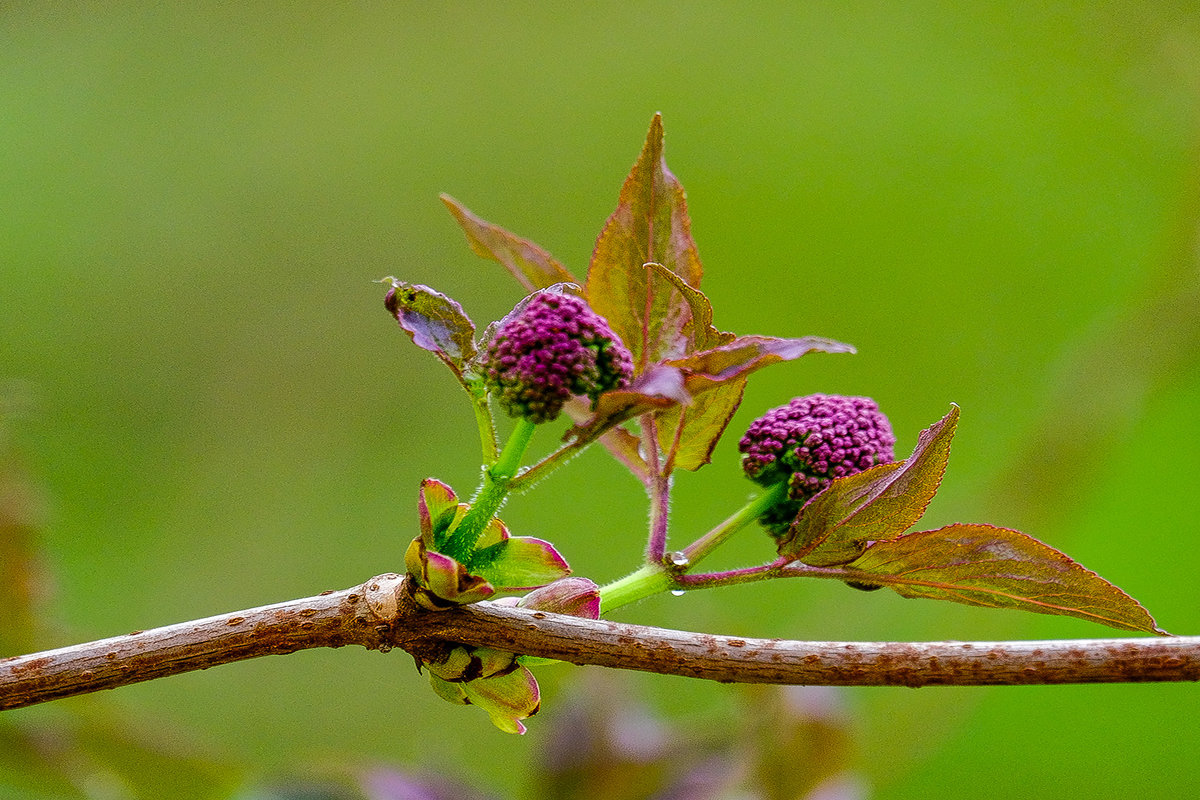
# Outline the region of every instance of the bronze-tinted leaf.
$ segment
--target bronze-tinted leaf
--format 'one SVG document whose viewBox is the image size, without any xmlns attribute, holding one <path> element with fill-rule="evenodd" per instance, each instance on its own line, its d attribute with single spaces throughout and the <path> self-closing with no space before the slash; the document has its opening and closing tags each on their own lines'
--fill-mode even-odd
<svg viewBox="0 0 1200 800">
<path fill-rule="evenodd" d="M 660 446 L 665 454 L 666 472 L 676 468 L 696 470 L 710 462 L 712 452 L 741 401 L 747 377 L 742 376 L 698 395 L 688 406 L 675 405 L 666 409 L 657 416 Z M 661 264 L 650 263 L 646 266 L 655 271 L 679 294 L 690 309 L 690 318 L 683 332 L 688 337 L 687 352 L 692 353 L 727 344 L 736 338 L 734 334 L 718 331 L 712 323 L 713 310 L 707 297 Z"/>
<path fill-rule="evenodd" d="M 456 301 L 424 285 L 405 283 L 394 278 L 384 278 L 392 287 L 386 298 L 386 306 L 401 326 L 412 338 L 416 345 L 439 356 L 457 375 L 461 375 L 464 364 L 476 354 L 474 339 L 475 326 Z"/>
<path fill-rule="evenodd" d="M 695 469 L 704 464 L 740 401 L 746 378 L 751 373 L 768 365 L 795 359 L 812 352 L 855 352 L 852 346 L 819 337 L 788 339 L 746 335 L 713 348 L 655 366 L 639 377 L 629 389 L 610 392 L 601 397 L 592 416 L 568 432 L 567 438 L 590 440 L 614 426 L 645 413 L 656 412 L 667 421 L 660 431 L 660 444 L 667 454 L 675 453 L 675 465 Z M 696 406 L 696 414 L 690 421 L 675 410 L 676 405 Z M 715 390 L 719 393 L 701 406 L 698 400 Z M 679 431 L 680 419 L 685 427 Z"/>
<path fill-rule="evenodd" d="M 691 317 L 683 332 L 691 339 L 686 352 L 691 353 L 731 342 L 735 337 L 733 333 L 720 332 L 713 325 L 713 312 L 710 301 L 700 290 L 690 285 L 679 276 L 661 264 L 651 262 L 645 265 L 655 272 L 678 292 L 689 308 Z"/>
<path fill-rule="evenodd" d="M 660 446 L 667 455 L 668 467 L 696 470 L 710 462 L 713 450 L 741 402 L 747 378 L 743 375 L 700 394 L 687 406 L 673 406 L 662 411 L 658 417 Z"/>
<path fill-rule="evenodd" d="M 1126 630 L 1163 634 L 1147 610 L 1120 589 L 1053 548 L 1019 531 L 979 524 L 955 524 L 937 530 L 917 532 L 871 545 L 859 558 L 847 565 L 848 577 L 860 583 L 885 585 L 905 597 L 937 599 L 984 607 L 1009 608 L 1039 613 L 1071 616 Z"/>
<path fill-rule="evenodd" d="M 666 409 L 678 404 L 691 402 L 691 397 L 683 388 L 684 375 L 676 368 L 659 365 L 637 377 L 629 388 L 611 391 L 601 395 L 590 418 L 567 431 L 564 440 L 591 441 L 623 422 L 645 413 Z"/>
<path fill-rule="evenodd" d="M 654 261 L 689 285 L 698 288 L 703 270 L 691 235 L 684 188 L 667 167 L 663 155 L 663 129 L 660 115 L 654 117 L 643 150 L 621 189 L 617 206 L 598 238 L 589 267 L 585 293 L 590 306 L 608 321 L 630 350 L 638 373 L 662 359 L 677 357 L 687 352 L 685 329 L 691 321 L 691 307 L 659 272 L 645 265 Z"/>
<path fill-rule="evenodd" d="M 449 195 L 443 194 L 441 199 L 461 226 L 473 251 L 481 257 L 496 261 L 508 269 L 513 276 L 529 291 L 545 288 L 562 282 L 579 283 L 569 271 L 541 247 L 502 228 L 481 219 Z"/>
<path fill-rule="evenodd" d="M 850 345 L 820 337 L 781 338 L 761 336 L 739 336 L 731 341 L 709 349 L 693 353 L 683 358 L 669 360 L 666 364 L 679 368 L 685 375 L 684 386 L 690 394 L 697 395 L 718 385 L 732 381 L 771 364 L 794 360 L 813 352 L 840 353 L 855 353 L 855 349 Z"/>
<path fill-rule="evenodd" d="M 954 405 L 945 417 L 921 433 L 911 456 L 903 462 L 881 465 L 847 477 L 834 479 L 829 487 L 811 499 L 801 510 L 796 520 L 779 543 L 780 555 L 790 556 L 815 566 L 844 564 L 858 557 L 869 541 L 892 539 L 902 534 L 920 519 L 937 490 L 945 471 L 951 443 L 959 416 L 959 408 Z"/>
</svg>

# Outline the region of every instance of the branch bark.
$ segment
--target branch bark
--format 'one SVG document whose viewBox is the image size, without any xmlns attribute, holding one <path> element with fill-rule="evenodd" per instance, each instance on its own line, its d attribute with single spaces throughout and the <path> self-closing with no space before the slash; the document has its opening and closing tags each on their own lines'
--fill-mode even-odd
<svg viewBox="0 0 1200 800">
<path fill-rule="evenodd" d="M 435 658 L 450 643 L 481 645 L 568 662 L 740 683 L 901 686 L 1097 683 L 1200 680 L 1200 636 L 1181 637 L 992 642 L 822 642 L 730 637 L 579 618 L 483 602 L 442 612 L 426 612 L 413 604 L 400 575 L 379 575 L 358 587 L 23 656 L 0 659 L 0 709 L 16 708 L 266 655 L 285 654 L 308 648 L 358 645 L 383 652 L 397 646 L 422 658 Z"/>
</svg>

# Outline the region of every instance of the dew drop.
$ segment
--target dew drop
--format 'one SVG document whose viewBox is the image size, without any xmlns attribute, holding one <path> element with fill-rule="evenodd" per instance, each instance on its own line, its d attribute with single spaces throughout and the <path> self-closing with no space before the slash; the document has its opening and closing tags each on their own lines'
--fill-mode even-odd
<svg viewBox="0 0 1200 800">
<path fill-rule="evenodd" d="M 676 566 L 686 566 L 689 564 L 689 560 L 686 554 L 680 551 L 675 551 L 668 554 L 668 558 L 671 563 Z"/>
<path fill-rule="evenodd" d="M 674 590 L 671 590 L 670 594 L 677 597 L 685 595 L 685 590 L 678 589 Z"/>
</svg>

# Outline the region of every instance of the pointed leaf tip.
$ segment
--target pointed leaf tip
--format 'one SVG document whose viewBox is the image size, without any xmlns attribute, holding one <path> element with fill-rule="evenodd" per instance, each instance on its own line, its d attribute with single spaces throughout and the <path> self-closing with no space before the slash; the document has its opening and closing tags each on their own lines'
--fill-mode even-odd
<svg viewBox="0 0 1200 800">
<path fill-rule="evenodd" d="M 444 527 L 443 516 L 457 506 L 457 497 L 449 486 L 433 478 L 428 478 L 423 481 L 419 492 L 418 507 L 421 535 L 427 547 L 435 548 L 435 533 Z"/>
<path fill-rule="evenodd" d="M 526 729 L 521 721 L 537 713 L 540 707 L 540 689 L 532 673 L 523 665 L 505 674 L 469 681 L 463 685 L 465 695 L 470 702 L 484 709 L 489 715 L 494 725 L 501 730 L 509 733 L 524 734 Z"/>
<path fill-rule="evenodd" d="M 495 261 L 503 266 L 529 291 L 545 288 L 558 283 L 579 283 L 570 271 L 545 250 L 530 240 L 518 236 L 477 216 L 448 194 L 441 194 L 440 198 L 463 230 L 473 251 L 481 257 Z"/>
<path fill-rule="evenodd" d="M 860 557 L 846 566 L 855 581 L 890 587 L 904 597 L 946 600 L 974 606 L 1017 609 L 1037 613 L 1070 616 L 1124 630 L 1162 634 L 1149 612 L 1125 592 L 1048 545 L 1015 530 L 980 524 L 954 524 L 936 530 L 916 532 L 871 545 Z"/>
<path fill-rule="evenodd" d="M 829 486 L 806 503 L 779 545 L 779 552 L 813 566 L 828 566 L 847 563 L 864 551 L 867 542 L 894 539 L 918 521 L 936 493 L 946 469 L 951 444 L 959 416 L 958 406 L 953 404 L 951 410 L 940 420 L 922 432 L 910 457 L 904 461 L 879 465 L 853 475 L 834 479 Z"/>
<path fill-rule="evenodd" d="M 592 308 L 607 320 L 631 352 L 638 372 L 661 359 L 680 356 L 687 351 L 685 330 L 692 316 L 686 300 L 659 272 L 646 266 L 653 261 L 697 289 L 703 273 L 697 249 L 691 234 L 685 193 L 678 179 L 667 169 L 663 153 L 663 132 L 661 115 L 655 115 L 640 155 L 623 184 L 616 207 L 597 240 L 588 271 L 585 293 Z"/>
</svg>

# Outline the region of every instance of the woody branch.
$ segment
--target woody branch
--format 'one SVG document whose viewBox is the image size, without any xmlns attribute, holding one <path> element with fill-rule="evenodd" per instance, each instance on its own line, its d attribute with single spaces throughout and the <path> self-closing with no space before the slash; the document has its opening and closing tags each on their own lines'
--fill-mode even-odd
<svg viewBox="0 0 1200 800">
<path fill-rule="evenodd" d="M 0 659 L 0 709 L 16 708 L 266 655 L 281 655 L 308 648 L 353 645 L 384 651 L 395 647 L 428 655 L 446 642 L 486 646 L 574 663 L 740 683 L 866 686 L 987 685 L 1200 681 L 1200 637 L 1124 638 L 1075 640 L 970 642 L 826 642 L 732 637 L 586 619 L 482 602 L 441 612 L 423 611 L 411 603 L 401 578 L 388 573 L 353 588 L 27 655 Z"/>
</svg>

